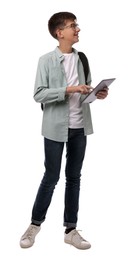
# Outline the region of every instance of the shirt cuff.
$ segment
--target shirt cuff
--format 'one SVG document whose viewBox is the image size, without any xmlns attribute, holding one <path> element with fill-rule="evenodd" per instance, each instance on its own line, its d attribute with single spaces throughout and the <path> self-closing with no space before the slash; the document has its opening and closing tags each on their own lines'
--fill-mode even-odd
<svg viewBox="0 0 132 260">
<path fill-rule="evenodd" d="M 64 89 L 61 89 L 61 91 L 59 91 L 58 97 L 58 101 L 62 101 L 66 99 L 65 98 L 66 88 L 62 88 Z"/>
</svg>

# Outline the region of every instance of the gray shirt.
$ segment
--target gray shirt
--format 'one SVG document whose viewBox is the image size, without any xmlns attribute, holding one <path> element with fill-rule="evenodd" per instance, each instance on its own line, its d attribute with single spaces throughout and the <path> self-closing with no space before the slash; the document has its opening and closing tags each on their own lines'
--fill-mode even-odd
<svg viewBox="0 0 132 260">
<path fill-rule="evenodd" d="M 44 55 L 39 58 L 38 66 L 36 76 L 34 91 L 34 98 L 36 102 L 43 103 L 44 108 L 43 112 L 42 129 L 42 135 L 49 139 L 56 141 L 63 142 L 67 142 L 68 138 L 69 113 L 69 99 L 67 94 L 66 96 L 66 90 L 67 84 L 66 80 L 65 71 L 62 63 L 64 56 L 57 46 L 55 50 Z M 93 128 L 92 124 L 90 108 L 89 104 L 82 104 L 83 116 L 84 129 L 85 135 L 92 134 L 93 132 Z M 79 58 L 77 50 L 73 48 L 74 53 L 77 60 L 79 84 L 85 84 L 85 79 L 83 67 L 81 60 Z M 88 81 L 87 81 L 90 86 L 91 82 L 91 74 L 89 73 L 88 77 Z"/>
</svg>

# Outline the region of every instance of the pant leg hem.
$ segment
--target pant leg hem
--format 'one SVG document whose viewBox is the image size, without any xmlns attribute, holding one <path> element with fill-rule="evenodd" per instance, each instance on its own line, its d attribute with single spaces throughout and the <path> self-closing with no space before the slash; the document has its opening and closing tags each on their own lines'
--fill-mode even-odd
<svg viewBox="0 0 132 260">
<path fill-rule="evenodd" d="M 63 225 L 64 226 L 68 228 L 74 227 L 75 229 L 76 227 L 76 223 L 74 223 L 64 222 Z"/>
<path fill-rule="evenodd" d="M 43 220 L 44 221 L 39 221 L 32 219 L 31 220 L 31 221 L 33 224 L 40 225 L 45 221 Z"/>
</svg>

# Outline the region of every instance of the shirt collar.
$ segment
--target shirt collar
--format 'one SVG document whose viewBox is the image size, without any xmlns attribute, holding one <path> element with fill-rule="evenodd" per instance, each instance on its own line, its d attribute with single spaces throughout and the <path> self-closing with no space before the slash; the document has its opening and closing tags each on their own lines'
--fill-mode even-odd
<svg viewBox="0 0 132 260">
<path fill-rule="evenodd" d="M 64 59 L 64 55 L 63 54 L 57 46 L 55 49 L 55 51 L 57 54 L 60 60 L 63 60 Z M 76 55 L 78 53 L 76 49 L 73 48 L 73 51 Z"/>
</svg>

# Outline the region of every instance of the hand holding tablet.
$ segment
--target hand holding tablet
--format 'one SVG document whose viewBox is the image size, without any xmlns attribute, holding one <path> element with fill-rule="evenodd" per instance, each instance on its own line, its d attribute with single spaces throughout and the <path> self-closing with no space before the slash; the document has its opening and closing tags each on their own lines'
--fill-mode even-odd
<svg viewBox="0 0 132 260">
<path fill-rule="evenodd" d="M 100 82 L 90 93 L 86 95 L 82 101 L 82 103 L 90 103 L 97 99 L 96 95 L 97 93 L 98 92 L 109 86 L 115 79 L 116 78 L 111 78 L 109 79 L 105 79 Z"/>
</svg>

